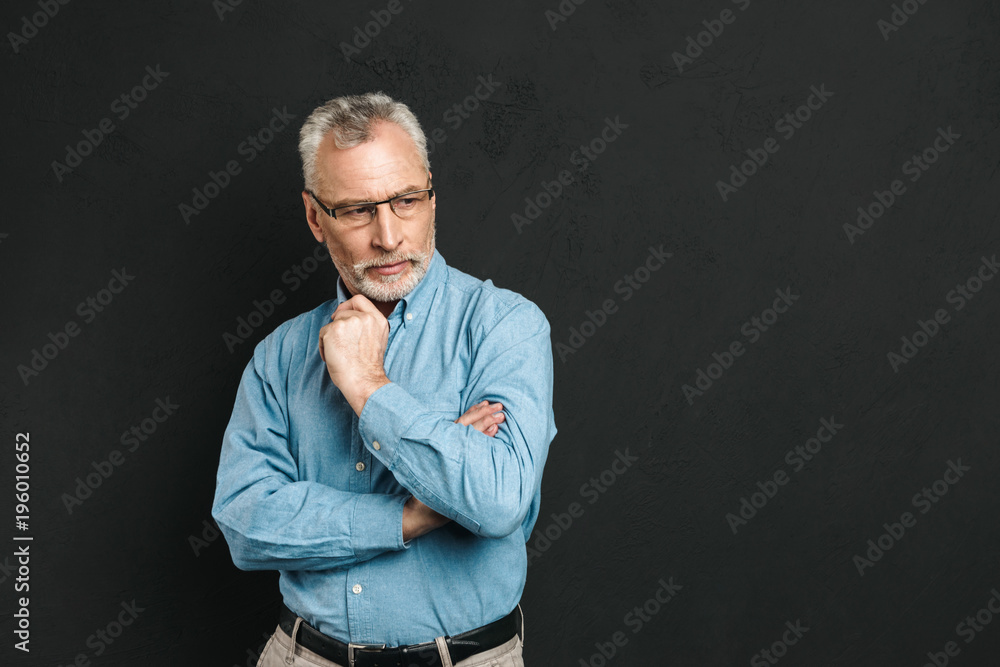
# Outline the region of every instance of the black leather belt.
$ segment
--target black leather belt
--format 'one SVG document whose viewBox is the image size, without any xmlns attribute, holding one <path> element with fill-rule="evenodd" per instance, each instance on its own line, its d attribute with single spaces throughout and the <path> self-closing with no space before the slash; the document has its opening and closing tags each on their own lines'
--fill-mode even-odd
<svg viewBox="0 0 1000 667">
<path fill-rule="evenodd" d="M 440 666 L 440 658 L 435 641 L 396 647 L 376 645 L 347 644 L 320 632 L 304 621 L 299 625 L 298 638 L 293 640 L 299 645 L 329 660 L 348 667 L 406 667 L 421 665 Z M 521 632 L 522 622 L 518 606 L 507 617 L 475 629 L 445 639 L 453 664 L 476 654 L 504 644 Z M 298 616 L 282 603 L 279 618 L 279 624 L 283 631 L 291 637 Z"/>
</svg>

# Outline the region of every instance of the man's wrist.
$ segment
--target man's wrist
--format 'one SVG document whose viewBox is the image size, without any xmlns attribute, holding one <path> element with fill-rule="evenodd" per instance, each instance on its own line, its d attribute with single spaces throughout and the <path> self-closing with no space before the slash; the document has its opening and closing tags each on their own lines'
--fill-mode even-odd
<svg viewBox="0 0 1000 667">
<path fill-rule="evenodd" d="M 369 397 L 376 391 L 383 386 L 391 382 L 383 372 L 372 377 L 362 379 L 348 387 L 342 389 L 342 392 L 355 413 L 360 417 L 362 411 Z"/>
<path fill-rule="evenodd" d="M 417 500 L 414 496 L 410 496 L 404 505 L 403 511 L 402 530 L 404 543 L 416 538 L 430 531 L 429 530 L 426 513 L 422 512 Z"/>
</svg>

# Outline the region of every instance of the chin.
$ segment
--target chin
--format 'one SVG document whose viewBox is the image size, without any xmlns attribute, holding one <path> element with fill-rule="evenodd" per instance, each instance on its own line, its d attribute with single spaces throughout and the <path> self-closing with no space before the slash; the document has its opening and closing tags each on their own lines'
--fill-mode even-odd
<svg viewBox="0 0 1000 667">
<path fill-rule="evenodd" d="M 400 273 L 390 276 L 381 276 L 377 274 L 374 278 L 366 275 L 364 280 L 359 284 L 359 291 L 372 301 L 379 301 L 383 302 L 396 301 L 407 295 L 415 288 L 419 281 L 414 271 L 413 264 L 411 261 Z"/>
</svg>

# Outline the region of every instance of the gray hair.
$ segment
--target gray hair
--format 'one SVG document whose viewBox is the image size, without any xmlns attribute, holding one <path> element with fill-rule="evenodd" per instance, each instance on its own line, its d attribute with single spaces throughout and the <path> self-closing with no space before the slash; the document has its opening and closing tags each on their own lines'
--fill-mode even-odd
<svg viewBox="0 0 1000 667">
<path fill-rule="evenodd" d="M 332 131 L 336 147 L 342 149 L 351 148 L 373 139 L 372 126 L 379 121 L 393 122 L 402 128 L 411 138 L 426 169 L 430 169 L 426 137 L 416 117 L 406 104 L 393 99 L 380 91 L 334 98 L 315 109 L 306 120 L 300 131 L 299 150 L 306 189 L 316 192 L 321 184 L 316 167 L 316 159 L 320 144 L 326 135 Z"/>
</svg>

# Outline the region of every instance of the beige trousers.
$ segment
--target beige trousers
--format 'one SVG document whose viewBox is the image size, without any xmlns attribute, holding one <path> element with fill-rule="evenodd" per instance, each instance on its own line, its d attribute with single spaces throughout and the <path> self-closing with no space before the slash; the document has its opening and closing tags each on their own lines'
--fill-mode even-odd
<svg viewBox="0 0 1000 667">
<path fill-rule="evenodd" d="M 326 659 L 296 644 L 293 646 L 290 636 L 278 626 L 262 652 L 256 667 L 348 667 Z M 440 637 L 435 640 L 438 647 L 440 659 L 439 667 L 524 667 L 522 652 L 524 628 L 522 614 L 522 627 L 521 636 L 516 635 L 507 642 L 494 648 L 481 652 L 457 663 L 452 663 L 444 642 L 444 637 Z"/>
</svg>

